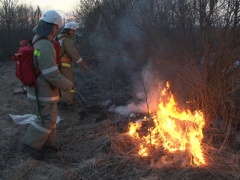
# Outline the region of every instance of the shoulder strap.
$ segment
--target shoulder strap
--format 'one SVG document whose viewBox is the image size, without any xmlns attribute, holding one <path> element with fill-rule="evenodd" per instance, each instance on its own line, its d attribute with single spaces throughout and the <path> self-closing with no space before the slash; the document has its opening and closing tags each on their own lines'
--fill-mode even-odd
<svg viewBox="0 0 240 180">
<path fill-rule="evenodd" d="M 34 42 L 32 42 L 31 46 L 33 47 L 35 43 L 43 39 L 48 39 L 46 37 L 40 36 L 42 37 L 38 37 Z M 41 73 L 41 71 L 39 70 L 35 70 L 36 72 L 36 78 L 38 78 L 38 77 Z M 36 88 L 35 87 L 35 89 L 36 89 Z"/>
<path fill-rule="evenodd" d="M 33 41 L 31 45 L 33 46 L 34 44 L 40 40 L 44 39 L 48 39 L 46 37 L 40 36 L 42 37 L 38 37 L 34 42 Z"/>
</svg>

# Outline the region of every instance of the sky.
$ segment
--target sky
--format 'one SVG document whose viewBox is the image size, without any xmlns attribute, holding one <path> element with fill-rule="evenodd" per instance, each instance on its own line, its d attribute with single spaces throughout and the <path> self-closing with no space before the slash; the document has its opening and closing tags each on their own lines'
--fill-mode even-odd
<svg viewBox="0 0 240 180">
<path fill-rule="evenodd" d="M 19 2 L 22 2 L 31 5 L 35 6 L 39 5 L 42 10 L 43 11 L 52 9 L 57 10 L 58 10 L 68 13 L 66 12 L 70 12 L 74 10 L 74 8 L 79 1 L 75 0 L 23 0 Z"/>
</svg>

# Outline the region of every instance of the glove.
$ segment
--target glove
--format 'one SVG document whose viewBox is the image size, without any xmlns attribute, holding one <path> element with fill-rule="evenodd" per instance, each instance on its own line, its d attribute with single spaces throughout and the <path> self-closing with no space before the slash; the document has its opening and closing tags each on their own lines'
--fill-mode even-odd
<svg viewBox="0 0 240 180">
<path fill-rule="evenodd" d="M 82 68 L 86 70 L 90 70 L 89 69 L 85 61 L 84 62 L 83 60 L 79 63 Z"/>
<path fill-rule="evenodd" d="M 68 92 L 74 93 L 75 91 L 74 87 L 72 87 L 72 89 Z"/>
</svg>

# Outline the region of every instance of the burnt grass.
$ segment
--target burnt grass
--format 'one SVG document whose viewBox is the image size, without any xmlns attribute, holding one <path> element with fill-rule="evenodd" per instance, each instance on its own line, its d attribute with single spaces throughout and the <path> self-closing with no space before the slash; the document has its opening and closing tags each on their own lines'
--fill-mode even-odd
<svg viewBox="0 0 240 180">
<path fill-rule="evenodd" d="M 21 144 L 21 140 L 28 126 L 27 124 L 23 125 L 16 124 L 10 119 L 9 114 L 18 115 L 33 114 L 33 103 L 26 98 L 26 94 L 20 91 L 16 93 L 17 89 L 21 88 L 21 82 L 14 76 L 15 67 L 13 62 L 0 63 L 0 94 L 1 92 L 0 121 L 0 179 L 13 180 L 24 179 L 59 179 L 63 180 L 68 179 L 75 180 L 113 179 L 136 179 L 147 180 L 162 179 L 239 179 L 239 159 L 240 155 L 238 146 L 229 146 L 225 147 L 220 151 L 222 140 L 221 134 L 217 137 L 212 135 L 209 129 L 205 130 L 203 146 L 204 151 L 204 155 L 208 165 L 202 167 L 186 166 L 176 163 L 172 163 L 165 166 L 162 164 L 155 165 L 152 160 L 153 158 L 141 158 L 137 156 L 134 143 L 124 132 L 126 132 L 126 118 L 109 111 L 108 108 L 124 105 L 131 100 L 131 89 L 127 89 L 131 83 L 127 80 L 119 77 L 107 78 L 101 68 L 96 66 L 91 70 L 102 78 L 97 78 L 94 74 L 89 72 L 85 73 L 81 70 L 76 70 L 75 74 L 78 81 L 77 91 L 82 95 L 76 95 L 76 108 L 75 112 L 63 111 L 58 112 L 62 120 L 57 126 L 57 139 L 58 143 L 61 148 L 61 152 L 46 151 L 44 160 L 40 161 L 33 159 L 19 150 Z M 155 155 L 155 157 L 168 156 L 163 150 L 161 154 Z M 84 97 L 85 101 L 80 97 Z"/>
</svg>

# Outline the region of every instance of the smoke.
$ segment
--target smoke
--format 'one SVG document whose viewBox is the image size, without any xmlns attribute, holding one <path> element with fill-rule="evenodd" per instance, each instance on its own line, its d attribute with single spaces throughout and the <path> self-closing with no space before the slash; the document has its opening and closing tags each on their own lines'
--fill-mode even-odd
<svg viewBox="0 0 240 180">
<path fill-rule="evenodd" d="M 115 108 L 115 112 L 123 116 L 129 116 L 130 113 L 139 113 L 156 112 L 159 103 L 160 93 L 160 92 L 163 88 L 164 82 L 163 80 L 158 77 L 160 77 L 159 73 L 152 68 L 149 64 L 141 73 L 140 77 L 139 75 L 139 80 L 134 86 L 135 97 L 134 98 L 131 102 L 125 106 L 119 106 Z"/>
<path fill-rule="evenodd" d="M 99 22 L 96 26 L 96 31 L 90 35 L 89 42 L 96 52 L 99 64 L 102 68 L 102 72 L 106 74 L 106 77 L 112 78 L 113 77 L 125 79 L 128 79 L 133 82 L 136 77 L 135 72 L 139 73 L 143 65 L 146 65 L 149 58 L 150 53 L 147 52 L 148 50 L 146 42 L 149 40 L 146 34 L 142 29 L 140 14 L 139 9 L 135 7 L 132 3 L 131 5 L 125 9 L 124 13 L 121 13 L 121 16 L 115 17 L 115 15 L 111 14 L 107 5 L 103 5 L 104 15 L 99 17 Z"/>
<path fill-rule="evenodd" d="M 89 41 L 96 52 L 99 64 L 105 81 L 110 83 L 121 80 L 134 85 L 133 95 L 134 96 L 130 103 L 125 106 L 119 106 L 115 108 L 115 112 L 124 116 L 128 116 L 131 112 L 138 113 L 155 112 L 159 102 L 159 92 L 162 88 L 164 80 L 162 75 L 164 72 L 171 73 L 166 68 L 160 73 L 157 62 L 159 61 L 159 57 L 163 57 L 165 52 L 167 52 L 166 48 L 163 44 L 162 37 L 158 30 L 159 22 L 156 22 L 156 16 L 150 7 L 151 2 L 144 0 L 139 1 L 134 1 L 122 12 L 116 16 L 112 14 L 107 7 L 103 6 L 104 15 L 101 15 L 96 26 L 96 31 L 90 36 Z"/>
</svg>

